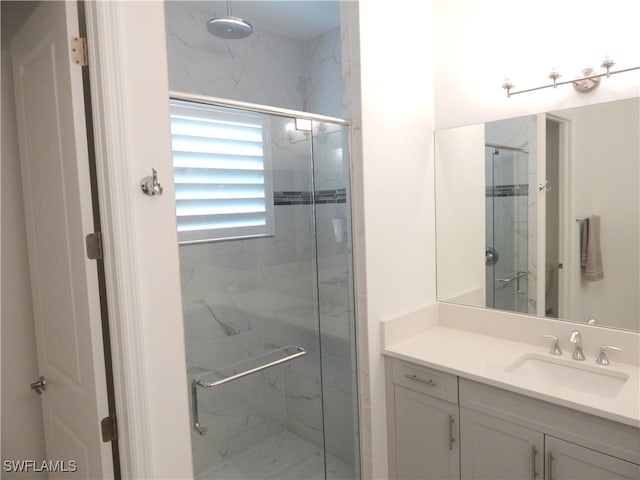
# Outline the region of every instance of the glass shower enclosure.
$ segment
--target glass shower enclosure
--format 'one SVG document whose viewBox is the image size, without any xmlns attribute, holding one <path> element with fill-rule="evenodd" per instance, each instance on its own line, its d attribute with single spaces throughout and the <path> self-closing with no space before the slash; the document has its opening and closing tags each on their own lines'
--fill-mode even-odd
<svg viewBox="0 0 640 480">
<path fill-rule="evenodd" d="M 348 126 L 342 121 L 294 112 L 216 104 L 206 99 L 175 95 L 171 103 L 178 234 L 189 384 L 194 471 L 197 479 L 338 479 L 360 479 L 355 341 L 355 320 L 350 207 Z"/>
<path fill-rule="evenodd" d="M 528 152 L 523 149 L 501 145 L 487 144 L 485 148 L 486 208 L 486 307 L 526 313 L 529 307 L 529 279 L 530 273 L 528 269 L 529 257 L 529 209 Z"/>
</svg>

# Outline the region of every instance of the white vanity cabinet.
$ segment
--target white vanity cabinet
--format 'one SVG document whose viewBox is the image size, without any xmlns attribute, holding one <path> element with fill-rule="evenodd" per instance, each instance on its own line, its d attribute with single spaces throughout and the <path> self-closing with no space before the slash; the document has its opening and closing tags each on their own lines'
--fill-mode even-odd
<svg viewBox="0 0 640 480">
<path fill-rule="evenodd" d="M 534 430 L 462 407 L 460 413 L 461 422 L 460 426 L 461 436 L 461 479 L 482 479 L 491 480 L 500 479 L 521 480 L 541 479 L 544 466 L 544 435 Z"/>
<path fill-rule="evenodd" d="M 534 430 L 462 407 L 460 411 L 461 453 L 461 478 L 479 480 L 507 479 L 512 480 L 533 480 L 537 479 L 558 480 L 640 480 L 640 467 L 633 463 L 578 445 L 543 434 Z"/>
<path fill-rule="evenodd" d="M 489 385 L 395 359 L 387 358 L 387 383 L 390 479 L 449 479 L 453 478 L 493 480 L 498 479 L 521 480 L 640 480 L 640 429 Z"/>
<path fill-rule="evenodd" d="M 430 369 L 394 360 L 389 371 L 388 393 L 394 406 L 388 413 L 389 419 L 392 455 L 391 464 L 392 477 L 402 479 L 459 479 L 459 419 L 457 377 Z"/>
<path fill-rule="evenodd" d="M 636 480 L 640 479 L 640 467 L 636 464 L 594 451 L 547 435 L 545 439 L 547 480 Z"/>
<path fill-rule="evenodd" d="M 552 480 L 604 480 L 627 479 L 640 480 L 640 429 L 622 424 L 481 383 L 459 378 L 459 400 L 461 412 L 461 449 L 462 479 L 502 478 Z M 508 444 L 512 442 L 509 456 L 496 453 L 497 449 L 483 446 L 484 441 Z M 491 476 L 484 476 L 485 468 L 499 468 L 490 472 Z M 527 453 L 527 441 L 530 446 Z"/>
</svg>

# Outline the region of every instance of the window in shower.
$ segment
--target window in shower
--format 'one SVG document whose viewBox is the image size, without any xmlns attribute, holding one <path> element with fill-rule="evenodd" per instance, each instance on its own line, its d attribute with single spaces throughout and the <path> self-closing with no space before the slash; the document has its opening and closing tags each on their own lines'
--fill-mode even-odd
<svg viewBox="0 0 640 480">
<path fill-rule="evenodd" d="M 172 99 L 170 103 L 172 145 L 176 192 L 176 207 L 179 243 L 190 243 L 261 236 L 273 235 L 273 203 L 267 200 L 272 197 L 271 180 L 269 175 L 270 155 L 264 139 L 263 119 L 259 114 L 199 103 Z"/>
</svg>

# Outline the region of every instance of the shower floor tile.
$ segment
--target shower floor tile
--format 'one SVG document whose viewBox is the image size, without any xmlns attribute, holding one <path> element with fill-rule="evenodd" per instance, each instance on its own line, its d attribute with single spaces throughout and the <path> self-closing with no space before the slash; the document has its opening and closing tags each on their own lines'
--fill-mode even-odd
<svg viewBox="0 0 640 480">
<path fill-rule="evenodd" d="M 254 480 L 262 479 L 321 480 L 325 479 L 323 466 L 324 460 L 322 450 L 294 434 L 285 431 L 276 435 L 247 451 L 197 476 L 197 480 Z M 327 455 L 327 479 L 336 480 L 351 480 L 355 478 L 353 468 L 331 455 Z"/>
</svg>

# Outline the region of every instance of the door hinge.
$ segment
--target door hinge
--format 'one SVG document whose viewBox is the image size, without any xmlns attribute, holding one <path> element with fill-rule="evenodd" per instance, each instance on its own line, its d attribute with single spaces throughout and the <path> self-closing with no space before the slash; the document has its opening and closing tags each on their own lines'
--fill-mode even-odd
<svg viewBox="0 0 640 480">
<path fill-rule="evenodd" d="M 71 37 L 71 58 L 74 63 L 81 66 L 88 66 L 88 58 L 87 39 L 84 37 Z"/>
<path fill-rule="evenodd" d="M 86 235 L 86 241 L 87 258 L 95 260 L 103 258 L 102 237 L 100 232 L 96 232 Z"/>
<path fill-rule="evenodd" d="M 117 440 L 118 437 L 117 432 L 117 424 L 115 415 L 111 415 L 102 419 L 100 425 L 101 427 L 102 439 L 105 443 Z"/>
</svg>

